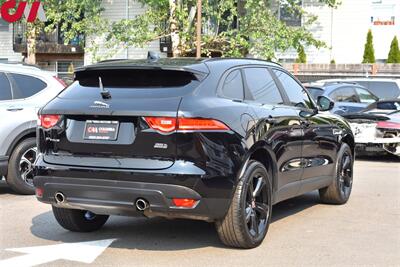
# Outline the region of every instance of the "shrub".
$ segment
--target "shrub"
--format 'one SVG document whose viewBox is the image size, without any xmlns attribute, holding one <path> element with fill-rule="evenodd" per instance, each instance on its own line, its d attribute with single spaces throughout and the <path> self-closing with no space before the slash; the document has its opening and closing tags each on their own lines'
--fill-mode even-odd
<svg viewBox="0 0 400 267">
<path fill-rule="evenodd" d="M 373 37 L 372 32 L 373 31 L 369 30 L 367 36 L 367 40 L 365 45 L 363 59 L 362 63 L 375 63 L 375 59 L 373 43 Z"/>
<path fill-rule="evenodd" d="M 400 53 L 398 41 L 396 35 L 391 42 L 390 50 L 388 56 L 387 63 L 400 63 Z"/>
</svg>

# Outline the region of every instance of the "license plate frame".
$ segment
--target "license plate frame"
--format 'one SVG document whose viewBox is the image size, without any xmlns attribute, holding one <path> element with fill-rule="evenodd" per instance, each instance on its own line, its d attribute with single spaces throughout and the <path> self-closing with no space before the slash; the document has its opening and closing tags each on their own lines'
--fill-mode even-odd
<svg viewBox="0 0 400 267">
<path fill-rule="evenodd" d="M 96 141 L 116 141 L 118 137 L 120 123 L 119 121 L 105 120 L 86 120 L 83 135 L 83 139 L 85 140 Z"/>
</svg>

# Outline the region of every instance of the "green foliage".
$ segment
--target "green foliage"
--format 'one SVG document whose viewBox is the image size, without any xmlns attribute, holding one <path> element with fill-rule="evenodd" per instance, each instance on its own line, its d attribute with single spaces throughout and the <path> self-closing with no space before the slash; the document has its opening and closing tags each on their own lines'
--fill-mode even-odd
<svg viewBox="0 0 400 267">
<path fill-rule="evenodd" d="M 296 48 L 301 45 L 312 46 L 319 48 L 326 46 L 323 42 L 316 40 L 307 29 L 317 18 L 306 14 L 302 27 L 291 27 L 279 20 L 276 13 L 270 6 L 270 1 L 250 0 L 245 1 L 241 0 L 211 0 L 203 2 L 203 18 L 202 53 L 208 55 L 215 51 L 225 57 L 239 57 L 251 54 L 256 57 L 276 60 L 275 51 L 285 51 L 290 48 Z M 196 0 L 174 0 L 177 7 L 172 17 L 169 0 L 140 0 L 140 2 L 148 7 L 147 12 L 126 23 L 122 21 L 113 25 L 113 31 L 109 31 L 108 45 L 118 47 L 141 46 L 162 36 L 168 36 L 171 32 L 171 23 L 177 24 L 177 32 L 179 36 L 179 51 L 181 55 L 191 54 L 196 46 L 195 29 L 196 20 L 194 16 L 196 12 Z M 292 1 L 287 1 L 289 8 L 305 16 L 306 12 Z M 338 4 L 336 0 L 319 0 L 334 7 Z M 123 28 L 119 26 L 122 22 Z"/>
<path fill-rule="evenodd" d="M 332 59 L 330 62 L 330 64 L 336 64 L 335 59 Z"/>
<path fill-rule="evenodd" d="M 372 32 L 373 31 L 369 30 L 367 36 L 367 40 L 365 45 L 363 59 L 362 63 L 375 63 L 375 59 L 373 43 L 373 37 Z"/>
<path fill-rule="evenodd" d="M 306 54 L 303 46 L 301 45 L 300 45 L 297 50 L 298 54 L 298 58 L 296 59 L 296 63 L 306 63 L 307 61 Z"/>
<path fill-rule="evenodd" d="M 398 41 L 396 35 L 391 42 L 390 50 L 388 56 L 387 63 L 400 63 L 400 53 Z"/>
</svg>

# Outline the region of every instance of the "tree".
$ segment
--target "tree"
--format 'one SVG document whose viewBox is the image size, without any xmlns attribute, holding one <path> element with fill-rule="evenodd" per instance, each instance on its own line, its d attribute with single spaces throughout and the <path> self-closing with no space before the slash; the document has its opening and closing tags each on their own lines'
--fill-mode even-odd
<svg viewBox="0 0 400 267">
<path fill-rule="evenodd" d="M 306 54 L 303 46 L 301 45 L 300 45 L 297 50 L 298 54 L 298 58 L 296 59 L 296 63 L 306 63 L 307 61 Z"/>
<path fill-rule="evenodd" d="M 400 63 L 400 53 L 398 41 L 396 35 L 391 42 L 390 50 L 388 56 L 387 63 Z"/>
<path fill-rule="evenodd" d="M 367 34 L 367 38 L 364 50 L 363 59 L 362 63 L 375 63 L 375 59 L 373 43 L 373 37 L 372 32 L 370 29 Z"/>
<path fill-rule="evenodd" d="M 271 0 L 202 0 L 203 17 L 202 54 L 207 55 L 218 54 L 226 57 L 233 56 L 246 56 L 250 54 L 256 57 L 268 59 L 276 59 L 275 51 L 285 51 L 290 48 L 296 48 L 301 45 L 312 46 L 319 48 L 325 46 L 323 42 L 316 40 L 307 28 L 318 18 L 305 12 L 300 5 L 296 5 L 297 1 L 287 1 L 279 0 L 280 4 L 286 5 L 288 9 L 299 14 L 303 17 L 303 25 L 299 27 L 291 27 L 277 17 L 277 10 L 272 8 Z M 111 56 L 120 50 L 130 47 L 141 47 L 152 41 L 162 37 L 169 37 L 172 42 L 172 55 L 177 56 L 193 55 L 195 46 L 196 0 L 138 0 L 148 8 L 145 13 L 129 20 L 123 19 L 108 25 L 108 29 L 104 31 L 103 37 L 106 42 L 106 48 L 110 53 L 102 57 L 96 57 L 95 60 L 103 59 Z M 333 7 L 337 6 L 337 0 L 321 0 L 319 1 Z M 95 53 L 99 48 L 99 42 L 93 42 L 90 49 Z"/>
<path fill-rule="evenodd" d="M 32 23 L 27 22 L 24 17 L 21 21 L 27 24 L 26 39 L 27 37 L 27 48 L 28 62 L 34 64 L 36 60 L 35 55 L 36 40 L 37 36 L 43 29 L 47 32 L 52 32 L 58 29 L 63 33 L 65 45 L 78 36 L 91 35 L 105 28 L 107 21 L 102 18 L 101 14 L 103 10 L 101 6 L 102 0 L 47 0 L 42 2 L 48 20 L 45 23 L 37 20 Z M 0 0 L 0 5 L 4 3 L 7 0 Z M 28 0 L 29 4 L 35 0 Z M 17 5 L 22 0 L 17 0 Z M 81 43 L 82 47 L 85 43 Z"/>
</svg>

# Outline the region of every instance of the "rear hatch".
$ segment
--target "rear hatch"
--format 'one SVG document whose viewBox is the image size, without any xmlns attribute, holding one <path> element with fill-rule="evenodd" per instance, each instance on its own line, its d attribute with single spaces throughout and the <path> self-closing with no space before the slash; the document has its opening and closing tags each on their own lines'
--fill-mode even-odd
<svg viewBox="0 0 400 267">
<path fill-rule="evenodd" d="M 149 126 L 148 119 L 153 117 L 164 118 L 176 118 L 182 96 L 190 93 L 200 84 L 202 76 L 198 73 L 193 73 L 189 71 L 155 68 L 139 69 L 111 69 L 87 70 L 76 73 L 76 81 L 45 107 L 41 112 L 42 119 L 49 115 L 59 115 L 57 124 L 50 128 L 40 127 L 39 149 L 43 153 L 45 161 L 52 164 L 89 167 L 128 169 L 164 169 L 169 167 L 175 162 L 176 152 L 175 132 L 164 133 Z M 104 98 L 100 92 L 107 92 Z"/>
</svg>

